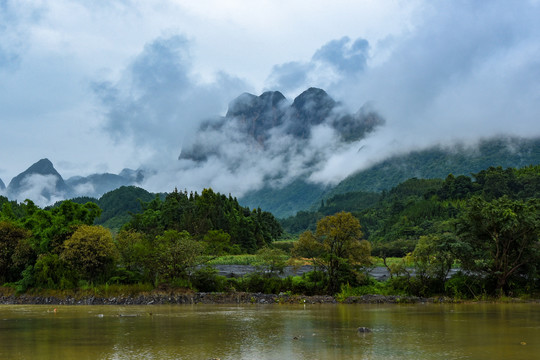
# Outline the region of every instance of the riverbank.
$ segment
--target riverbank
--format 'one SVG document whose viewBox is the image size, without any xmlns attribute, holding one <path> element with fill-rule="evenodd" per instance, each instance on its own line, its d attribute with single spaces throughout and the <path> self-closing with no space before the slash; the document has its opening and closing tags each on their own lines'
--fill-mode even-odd
<svg viewBox="0 0 540 360">
<path fill-rule="evenodd" d="M 334 304 L 338 303 L 351 304 L 404 304 L 427 303 L 451 303 L 472 302 L 445 297 L 436 297 L 428 298 L 409 296 L 385 295 L 374 295 L 352 296 L 339 301 L 334 296 L 324 295 L 313 296 L 293 295 L 283 293 L 278 295 L 270 294 L 238 292 L 222 293 L 212 293 L 181 291 L 161 291 L 157 290 L 145 293 L 125 295 L 104 296 L 97 294 L 91 294 L 87 292 L 55 293 L 50 292 L 39 294 L 17 294 L 9 291 L 0 291 L 0 304 L 7 305 L 150 305 L 173 304 Z M 540 302 L 540 300 L 528 300 L 505 298 L 502 302 Z M 501 301 L 494 298 L 493 301 Z"/>
<path fill-rule="evenodd" d="M 21 294 L 17 295 L 0 296 L 0 304 L 66 305 L 149 305 L 172 304 L 333 304 L 338 302 L 334 296 L 308 296 L 280 294 L 281 295 L 269 294 L 236 292 L 234 293 L 187 293 L 183 294 L 167 293 L 155 293 L 133 296 L 116 296 L 108 297 L 92 296 L 80 297 L 71 295 L 61 296 L 45 296 Z M 365 296 L 347 298 L 342 302 L 347 304 L 360 303 L 370 304 L 413 303 L 440 302 L 445 300 L 400 296 L 364 295 Z"/>
</svg>

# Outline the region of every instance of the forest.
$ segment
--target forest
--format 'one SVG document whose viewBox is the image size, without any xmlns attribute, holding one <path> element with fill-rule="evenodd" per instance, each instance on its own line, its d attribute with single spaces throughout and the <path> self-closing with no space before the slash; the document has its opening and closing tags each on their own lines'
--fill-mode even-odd
<svg viewBox="0 0 540 360">
<path fill-rule="evenodd" d="M 518 168 L 491 167 L 469 176 L 449 174 L 445 179 L 409 179 L 388 191 L 339 194 L 323 200 L 316 211 L 301 211 L 295 216 L 279 220 L 268 212 L 241 206 L 236 198 L 205 189 L 200 193 L 174 190 L 166 194 L 151 194 L 137 187 L 123 187 L 106 194 L 101 199 L 79 198 L 60 202 L 50 207 L 40 208 L 29 200 L 19 203 L 0 196 L 0 284 L 21 293 L 49 290 L 70 290 L 119 286 L 150 290 L 163 287 L 193 291 L 220 292 L 241 291 L 250 292 L 336 295 L 338 299 L 365 294 L 432 296 L 475 299 L 492 296 L 538 297 L 540 293 L 540 165 Z M 225 257 L 251 259 L 257 270 L 241 278 L 219 276 L 213 265 Z M 312 265 L 312 271 L 300 276 L 281 276 L 285 266 L 297 266 Z M 375 281 L 368 272 L 377 265 L 388 269 L 389 280 Z"/>
</svg>

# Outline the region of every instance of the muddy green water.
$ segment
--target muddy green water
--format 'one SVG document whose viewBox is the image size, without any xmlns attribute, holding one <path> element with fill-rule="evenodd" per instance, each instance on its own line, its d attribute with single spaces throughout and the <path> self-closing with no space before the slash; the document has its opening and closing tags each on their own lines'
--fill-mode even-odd
<svg viewBox="0 0 540 360">
<path fill-rule="evenodd" d="M 57 306 L 56 314 L 51 306 L 0 306 L 0 359 L 223 359 L 477 359 L 540 359 L 540 304 L 475 304 L 439 305 L 420 305 L 223 305 L 119 306 Z M 367 334 L 358 334 L 356 330 L 361 325 L 374 330 Z"/>
</svg>

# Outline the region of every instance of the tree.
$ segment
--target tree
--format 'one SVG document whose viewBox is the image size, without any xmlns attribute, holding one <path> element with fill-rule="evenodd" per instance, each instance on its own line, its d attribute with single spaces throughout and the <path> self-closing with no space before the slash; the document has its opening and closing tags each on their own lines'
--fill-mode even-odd
<svg viewBox="0 0 540 360">
<path fill-rule="evenodd" d="M 11 281 L 15 281 L 19 279 L 21 275 L 21 271 L 29 264 L 34 256 L 33 252 L 30 246 L 29 240 L 31 233 L 9 221 L 0 221 L 0 282 Z"/>
<path fill-rule="evenodd" d="M 487 201 L 479 197 L 475 197 L 471 199 L 459 220 L 458 235 L 465 246 L 460 258 L 463 268 L 486 275 L 490 279 L 494 279 L 496 292 L 500 294 L 509 290 L 509 282 L 519 276 L 527 267 L 540 262 L 540 246 L 539 242 L 540 226 L 540 199 L 534 199 L 524 202 L 520 200 L 512 200 L 504 195 L 502 198 L 491 201 Z M 529 272 L 528 276 L 535 276 Z"/>
<path fill-rule="evenodd" d="M 452 233 L 435 234 L 425 236 L 421 236 L 412 254 L 412 259 L 415 265 L 416 272 L 416 276 L 419 280 L 423 288 L 419 291 L 423 295 L 427 295 L 428 290 L 431 292 L 435 291 L 444 292 L 444 284 L 455 260 L 455 253 L 454 246 L 456 242 Z"/>
<path fill-rule="evenodd" d="M 179 232 L 175 230 L 166 230 L 163 235 L 156 237 L 153 244 L 154 248 L 154 258 L 156 261 L 156 275 L 160 278 L 167 280 L 171 280 L 179 278 L 184 279 L 188 278 L 191 273 L 200 263 L 200 258 L 204 251 L 204 247 L 203 243 L 194 240 L 189 233 L 185 231 Z"/>
<path fill-rule="evenodd" d="M 332 216 L 328 216 L 320 220 L 317 224 L 317 228 L 314 234 L 309 231 L 302 234 L 294 248 L 293 251 L 296 256 L 306 256 L 312 259 L 315 266 L 324 270 L 328 281 L 328 291 L 334 293 L 338 291 L 340 286 L 345 280 L 352 273 L 362 267 L 370 264 L 370 245 L 366 240 L 362 240 L 362 233 L 359 221 L 350 213 L 345 212 L 341 212 Z"/>
<path fill-rule="evenodd" d="M 73 269 L 77 271 L 82 278 L 92 281 L 96 280 L 100 276 L 106 276 L 112 269 L 116 259 L 117 255 L 116 249 L 110 231 L 101 226 L 80 225 L 69 239 L 65 241 L 61 255 L 61 259 L 66 261 Z"/>
<path fill-rule="evenodd" d="M 284 270 L 287 263 L 287 254 L 283 250 L 274 248 L 265 247 L 258 250 L 256 256 L 256 267 L 264 274 L 269 277 L 277 276 L 278 274 L 282 274 Z"/>
<path fill-rule="evenodd" d="M 230 239 L 230 235 L 222 230 L 210 230 L 203 238 L 202 240 L 205 245 L 205 254 L 210 256 L 216 257 L 233 252 L 240 252 L 238 245 L 232 246 Z"/>
<path fill-rule="evenodd" d="M 151 247 L 144 234 L 129 230 L 121 230 L 115 238 L 115 242 L 119 256 L 119 264 L 126 273 L 126 276 L 133 280 L 140 279 L 146 272 L 148 259 L 149 259 L 151 251 Z"/>
</svg>

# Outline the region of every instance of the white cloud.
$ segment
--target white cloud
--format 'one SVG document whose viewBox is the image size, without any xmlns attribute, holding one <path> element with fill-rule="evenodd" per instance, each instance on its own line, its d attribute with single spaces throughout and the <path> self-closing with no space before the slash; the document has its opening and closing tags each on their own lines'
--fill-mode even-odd
<svg viewBox="0 0 540 360">
<path fill-rule="evenodd" d="M 56 202 L 65 198 L 66 194 L 61 192 L 57 191 L 56 187 L 58 179 L 55 175 L 45 175 L 33 174 L 25 177 L 21 182 L 21 187 L 17 194 L 15 194 L 15 200 L 21 202 L 27 199 L 31 200 L 38 205 L 42 207 Z"/>
<path fill-rule="evenodd" d="M 202 187 L 210 184 L 224 192 L 243 192 L 268 180 L 280 185 L 298 176 L 308 176 L 316 182 L 334 182 L 394 152 L 460 139 L 472 140 L 501 133 L 528 136 L 540 136 L 540 24 L 539 1 L 511 2 L 500 0 L 486 2 L 413 0 L 359 1 L 250 1 L 124 0 L 102 1 L 58 0 L 53 2 L 0 0 L 0 153 L 17 155 L 2 157 L 0 174 L 5 182 L 39 158 L 49 157 L 65 177 L 141 166 L 163 169 L 166 177 L 153 176 L 148 183 L 157 191 L 169 191 L 172 185 Z M 181 147 L 196 141 L 195 132 L 201 121 L 224 114 L 228 102 L 244 91 L 281 90 L 290 98 L 311 86 L 321 86 L 353 112 L 368 101 L 387 121 L 386 127 L 360 143 L 330 143 L 335 135 L 323 126 L 314 130 L 311 140 L 301 144 L 288 136 L 271 136 L 264 151 L 243 137 L 232 143 L 233 128 L 211 134 L 220 153 L 202 166 L 175 161 Z"/>
</svg>

